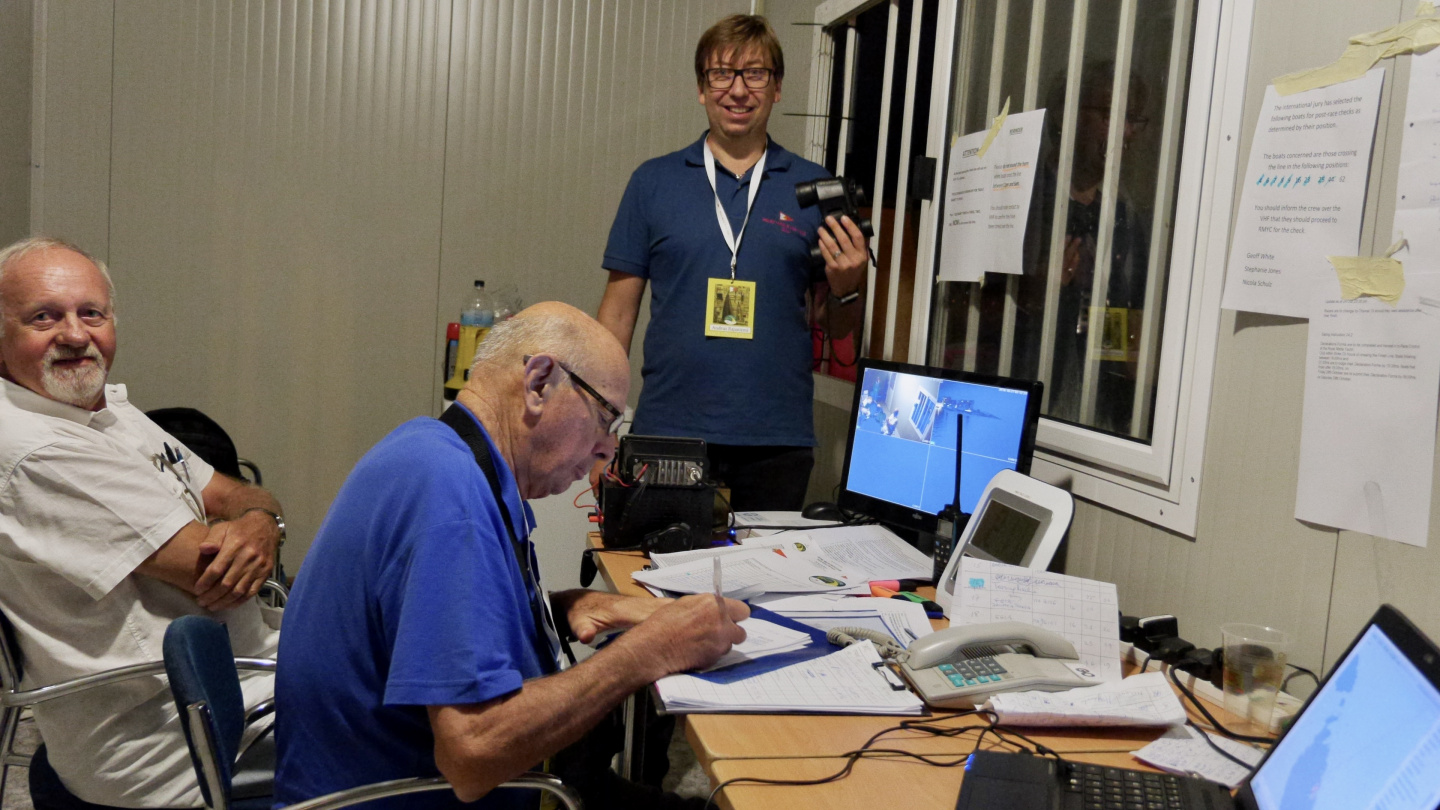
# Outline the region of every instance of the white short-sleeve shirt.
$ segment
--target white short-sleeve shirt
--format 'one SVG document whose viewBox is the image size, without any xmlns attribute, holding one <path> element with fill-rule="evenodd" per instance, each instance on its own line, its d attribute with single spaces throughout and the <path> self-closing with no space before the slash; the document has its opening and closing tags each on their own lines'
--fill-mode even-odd
<svg viewBox="0 0 1440 810">
<path fill-rule="evenodd" d="M 106 408 L 93 412 L 48 399 L 7 380 L 0 380 L 0 606 L 16 627 L 23 669 L 22 688 L 29 689 L 121 666 L 161 660 L 163 635 L 171 620 L 186 614 L 208 615 L 227 624 L 237 656 L 274 657 L 279 635 L 266 626 L 255 601 L 216 614 L 201 609 L 190 593 L 133 571 L 189 522 L 204 518 L 201 494 L 215 471 L 129 403 L 124 385 L 106 386 Z M 37 705 L 34 714 L 52 765 L 70 792 L 90 802 L 126 807 L 196 807 L 201 799 L 175 707 L 163 677 L 132 680 Z M 273 694 L 273 677 L 257 673 L 244 678 L 245 701 L 249 706 Z M 163 464 L 167 444 L 186 459 L 183 464 Z"/>
</svg>

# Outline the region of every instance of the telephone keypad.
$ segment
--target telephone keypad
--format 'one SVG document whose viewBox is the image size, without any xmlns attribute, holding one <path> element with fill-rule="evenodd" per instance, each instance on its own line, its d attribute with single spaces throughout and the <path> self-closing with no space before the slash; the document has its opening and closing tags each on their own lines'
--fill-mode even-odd
<svg viewBox="0 0 1440 810">
<path fill-rule="evenodd" d="M 1009 674 L 993 657 L 983 657 L 951 664 L 942 664 L 937 667 L 940 672 L 954 687 L 973 686 L 986 683 L 999 682 Z"/>
</svg>

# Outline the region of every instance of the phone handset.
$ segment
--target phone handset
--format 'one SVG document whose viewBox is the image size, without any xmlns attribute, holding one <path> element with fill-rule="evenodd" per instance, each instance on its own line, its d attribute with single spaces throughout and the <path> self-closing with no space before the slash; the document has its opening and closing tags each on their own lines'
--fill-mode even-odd
<svg viewBox="0 0 1440 810">
<path fill-rule="evenodd" d="M 1080 663 L 1074 646 L 1057 633 L 1018 621 L 946 628 L 913 642 L 899 668 L 926 702 L 934 706 L 949 708 L 972 708 L 997 693 L 1013 691 L 1058 691 L 1100 684 L 1099 675 Z"/>
<path fill-rule="evenodd" d="M 909 647 L 909 665 L 916 669 L 933 667 L 942 663 L 1005 653 L 1024 653 L 1040 658 L 1078 659 L 1079 655 L 1071 643 L 1058 634 L 1031 624 L 1010 621 L 966 626 L 954 626 L 931 634 L 915 641 Z"/>
</svg>

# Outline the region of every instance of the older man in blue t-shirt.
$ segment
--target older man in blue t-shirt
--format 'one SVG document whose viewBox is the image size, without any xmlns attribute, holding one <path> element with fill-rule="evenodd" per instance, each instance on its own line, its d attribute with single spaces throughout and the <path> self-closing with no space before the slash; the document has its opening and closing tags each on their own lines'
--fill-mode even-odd
<svg viewBox="0 0 1440 810">
<path fill-rule="evenodd" d="M 614 452 L 613 427 L 630 382 L 623 350 L 600 325 L 572 306 L 539 303 L 493 329 L 477 353 L 469 382 L 442 420 L 419 418 L 401 425 L 363 457 L 338 493 L 300 572 L 287 608 L 279 655 L 276 799 L 281 806 L 363 784 L 406 777 L 445 775 L 454 794 L 429 793 L 390 801 L 392 806 L 440 808 L 472 801 L 579 739 L 626 696 L 666 674 L 708 666 L 745 635 L 735 623 L 749 615 L 744 604 L 712 595 L 671 600 L 625 597 L 585 590 L 545 593 L 530 540 L 534 517 L 525 501 L 562 492 Z M 613 628 L 629 630 L 583 663 L 561 670 L 556 622 L 584 643 Z M 599 775 L 578 785 L 590 808 L 615 806 L 626 794 Z M 482 807 L 506 806 L 503 796 L 491 795 Z"/>
<path fill-rule="evenodd" d="M 642 375 L 644 384 L 633 427 L 634 433 L 698 437 L 708 442 L 712 474 L 730 486 L 732 506 L 738 510 L 797 509 L 802 505 L 813 460 L 812 353 L 806 303 L 816 305 L 834 337 L 848 335 L 861 318 L 860 293 L 868 260 L 867 243 L 850 218 L 821 220 L 817 208 L 801 209 L 794 185 L 830 176 L 823 167 L 790 153 L 768 138 L 767 125 L 773 104 L 779 100 L 784 70 L 783 52 L 764 17 L 738 14 L 720 21 L 701 37 L 694 57 L 698 93 L 711 127 L 699 140 L 680 151 L 645 162 L 634 173 L 617 212 L 602 264 L 610 274 L 598 317 L 628 351 L 647 281 L 653 288 Z M 808 253 L 818 237 L 825 265 L 812 269 Z M 828 296 L 817 293 L 819 283 L 828 285 Z"/>
</svg>

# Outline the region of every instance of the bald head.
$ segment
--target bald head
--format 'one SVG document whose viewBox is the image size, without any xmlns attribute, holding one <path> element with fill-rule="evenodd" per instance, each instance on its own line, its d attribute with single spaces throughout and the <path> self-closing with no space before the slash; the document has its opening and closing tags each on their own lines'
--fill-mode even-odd
<svg viewBox="0 0 1440 810">
<path fill-rule="evenodd" d="M 550 354 L 586 379 L 620 373 L 628 379 L 628 358 L 613 334 L 584 312 L 565 303 L 551 301 L 536 304 L 523 310 L 512 318 L 496 325 L 478 347 L 467 387 L 485 390 L 497 378 L 495 372 L 521 368 L 524 357 L 545 353 Z"/>
<path fill-rule="evenodd" d="M 624 350 L 610 332 L 581 310 L 559 302 L 542 302 L 491 328 L 477 350 L 468 382 L 458 401 L 479 418 L 516 476 L 522 498 L 536 498 L 559 493 L 587 474 L 593 464 L 614 454 L 615 441 L 608 428 L 625 406 L 629 388 L 629 364 Z"/>
</svg>

